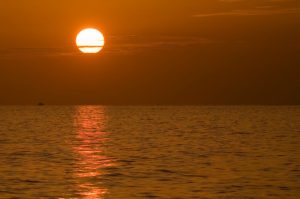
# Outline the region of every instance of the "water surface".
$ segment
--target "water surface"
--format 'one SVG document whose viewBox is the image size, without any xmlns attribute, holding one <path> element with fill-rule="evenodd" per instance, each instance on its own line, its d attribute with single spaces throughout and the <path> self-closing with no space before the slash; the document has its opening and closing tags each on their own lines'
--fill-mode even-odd
<svg viewBox="0 0 300 199">
<path fill-rule="evenodd" d="M 2 106 L 0 112 L 0 198 L 81 198 L 85 199 L 134 198 L 273 198 L 300 198 L 300 107 L 257 107 L 251 106 L 205 107 L 128 107 L 82 106 Z"/>
</svg>

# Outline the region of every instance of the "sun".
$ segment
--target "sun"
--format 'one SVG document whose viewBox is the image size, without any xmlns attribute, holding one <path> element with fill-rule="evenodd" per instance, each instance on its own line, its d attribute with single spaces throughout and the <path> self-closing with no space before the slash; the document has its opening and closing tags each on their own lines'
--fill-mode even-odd
<svg viewBox="0 0 300 199">
<path fill-rule="evenodd" d="M 93 28 L 86 28 L 79 32 L 76 38 L 76 44 L 80 51 L 84 53 L 96 53 L 100 52 L 103 48 L 105 43 L 103 34 L 98 30 Z"/>
</svg>

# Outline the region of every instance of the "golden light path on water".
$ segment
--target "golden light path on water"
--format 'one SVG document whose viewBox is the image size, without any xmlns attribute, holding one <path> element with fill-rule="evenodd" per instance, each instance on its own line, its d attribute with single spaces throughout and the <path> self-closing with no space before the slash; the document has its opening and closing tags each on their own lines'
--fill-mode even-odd
<svg viewBox="0 0 300 199">
<path fill-rule="evenodd" d="M 103 107 L 87 106 L 80 106 L 76 108 L 75 124 L 77 135 L 77 139 L 79 143 L 74 149 L 75 154 L 79 155 L 79 160 L 76 164 L 75 177 L 80 179 L 80 182 L 78 186 L 78 189 L 82 198 L 87 199 L 102 199 L 106 193 L 108 193 L 107 189 L 103 187 L 99 187 L 99 184 L 96 185 L 95 179 L 99 179 L 104 174 L 102 170 L 107 167 L 113 166 L 113 162 L 112 159 L 103 155 L 103 144 L 108 141 L 107 132 L 104 132 L 105 120 L 105 111 Z"/>
</svg>

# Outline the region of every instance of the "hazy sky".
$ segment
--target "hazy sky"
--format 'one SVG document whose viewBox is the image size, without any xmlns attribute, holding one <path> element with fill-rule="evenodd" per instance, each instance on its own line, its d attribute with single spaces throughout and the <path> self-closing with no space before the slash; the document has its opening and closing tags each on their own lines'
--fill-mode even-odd
<svg viewBox="0 0 300 199">
<path fill-rule="evenodd" d="M 1 0 L 0 5 L 0 104 L 35 104 L 40 101 L 50 104 L 300 104 L 300 0 L 122 0 Z M 81 54 L 75 45 L 76 35 L 82 28 L 95 27 L 104 33 L 106 40 L 105 48 L 100 54 L 94 55 Z"/>
</svg>

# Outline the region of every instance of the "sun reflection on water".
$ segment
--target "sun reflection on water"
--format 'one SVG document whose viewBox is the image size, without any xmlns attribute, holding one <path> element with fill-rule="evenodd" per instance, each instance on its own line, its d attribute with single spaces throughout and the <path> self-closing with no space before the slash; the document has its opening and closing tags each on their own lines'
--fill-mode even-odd
<svg viewBox="0 0 300 199">
<path fill-rule="evenodd" d="M 75 175 L 76 179 L 78 179 L 78 191 L 82 198 L 87 199 L 102 199 L 108 191 L 106 188 L 98 186 L 101 184 L 101 178 L 104 174 L 103 169 L 107 167 L 113 166 L 112 158 L 105 156 L 104 151 L 104 144 L 109 140 L 108 136 L 108 132 L 105 131 L 105 121 L 106 123 L 105 109 L 104 107 L 94 106 L 80 106 L 76 108 L 75 124 L 77 136 L 77 142 L 78 142 L 74 148 L 74 152 L 78 155 L 78 160 L 76 164 Z"/>
</svg>

